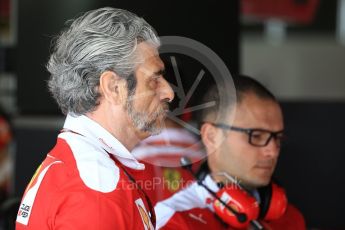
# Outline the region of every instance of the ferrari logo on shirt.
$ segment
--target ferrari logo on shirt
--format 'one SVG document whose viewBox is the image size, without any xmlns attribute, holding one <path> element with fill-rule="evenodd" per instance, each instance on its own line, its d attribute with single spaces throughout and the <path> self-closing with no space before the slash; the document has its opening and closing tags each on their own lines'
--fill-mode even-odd
<svg viewBox="0 0 345 230">
<path fill-rule="evenodd" d="M 140 198 L 136 200 L 135 201 L 136 205 L 140 214 L 141 218 L 143 222 L 144 228 L 146 230 L 154 230 L 154 228 L 151 222 L 148 214 L 145 207 L 143 202 L 141 198 Z"/>
<path fill-rule="evenodd" d="M 167 185 L 168 190 L 171 192 L 176 192 L 178 189 L 179 191 L 181 180 L 181 173 L 177 170 L 173 169 L 165 168 L 163 172 L 164 180 L 164 184 Z"/>
</svg>

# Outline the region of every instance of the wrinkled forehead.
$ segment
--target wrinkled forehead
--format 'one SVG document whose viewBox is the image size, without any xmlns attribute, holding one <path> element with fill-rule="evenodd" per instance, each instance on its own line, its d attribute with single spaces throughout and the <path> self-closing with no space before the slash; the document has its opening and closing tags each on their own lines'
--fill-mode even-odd
<svg viewBox="0 0 345 230">
<path fill-rule="evenodd" d="M 154 58 L 159 57 L 158 48 L 159 48 L 158 45 L 157 45 L 152 42 L 148 41 L 145 41 L 138 43 L 136 48 L 135 53 L 137 57 L 141 62 L 146 60 Z"/>
<path fill-rule="evenodd" d="M 136 51 L 136 70 L 138 70 L 143 73 L 147 75 L 150 75 L 155 72 L 162 71 L 164 70 L 164 64 L 159 55 L 158 48 L 157 46 L 151 43 L 147 42 L 142 42 L 138 44 Z"/>
</svg>

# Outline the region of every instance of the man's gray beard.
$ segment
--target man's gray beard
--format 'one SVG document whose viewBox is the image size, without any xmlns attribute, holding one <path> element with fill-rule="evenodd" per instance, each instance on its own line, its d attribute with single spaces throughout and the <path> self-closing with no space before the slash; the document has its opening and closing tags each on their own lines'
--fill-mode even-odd
<svg viewBox="0 0 345 230">
<path fill-rule="evenodd" d="M 165 112 L 162 106 L 158 111 L 153 114 L 151 120 L 148 115 L 148 114 L 140 112 L 135 111 L 133 104 L 133 99 L 132 101 L 130 97 L 126 102 L 126 108 L 129 116 L 135 127 L 139 130 L 144 132 L 148 132 L 152 135 L 156 135 L 160 133 L 163 130 L 164 126 L 164 122 L 165 116 L 161 114 Z M 159 119 L 158 121 L 156 120 Z"/>
</svg>

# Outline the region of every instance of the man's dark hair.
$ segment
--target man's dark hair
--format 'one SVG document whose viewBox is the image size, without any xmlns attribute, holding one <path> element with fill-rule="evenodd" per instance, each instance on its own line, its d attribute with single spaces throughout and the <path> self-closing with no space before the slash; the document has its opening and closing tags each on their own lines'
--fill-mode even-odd
<svg viewBox="0 0 345 230">
<path fill-rule="evenodd" d="M 258 97 L 262 99 L 269 99 L 275 101 L 277 101 L 274 95 L 264 86 L 261 83 L 254 79 L 248 76 L 243 75 L 239 75 L 239 76 L 234 78 L 233 80 L 236 91 L 237 103 L 239 103 L 242 101 L 243 97 L 246 93 L 251 92 Z"/>
<path fill-rule="evenodd" d="M 248 76 L 242 75 L 238 75 L 233 78 L 233 81 L 236 93 L 236 100 L 232 99 L 225 98 L 225 91 L 230 89 L 224 89 L 223 86 L 213 85 L 206 93 L 203 99 L 201 104 L 213 101 L 217 104 L 216 105 L 208 108 L 203 109 L 198 118 L 197 118 L 200 123 L 211 120 L 212 119 L 213 123 L 217 118 L 221 121 L 227 118 L 228 113 L 232 108 L 236 106 L 236 103 L 241 103 L 244 97 L 248 93 L 252 93 L 258 97 L 262 99 L 266 99 L 270 100 L 277 101 L 274 95 L 264 86 L 256 80 Z M 225 101 L 225 106 L 220 106 L 220 100 Z"/>
</svg>

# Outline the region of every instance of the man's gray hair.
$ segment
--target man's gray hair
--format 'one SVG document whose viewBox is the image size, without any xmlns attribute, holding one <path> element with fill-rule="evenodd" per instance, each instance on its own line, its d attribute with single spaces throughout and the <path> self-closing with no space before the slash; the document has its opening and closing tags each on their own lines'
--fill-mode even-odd
<svg viewBox="0 0 345 230">
<path fill-rule="evenodd" d="M 64 114 L 71 113 L 75 115 L 79 115 L 94 111 L 99 103 L 99 77 L 105 71 L 112 71 L 121 77 L 127 79 L 127 86 L 131 90 L 135 90 L 136 80 L 134 74 L 134 70 L 137 63 L 135 51 L 139 42 L 147 41 L 158 47 L 160 42 L 154 29 L 143 19 L 132 13 L 125 10 L 107 7 L 87 12 L 71 22 L 70 26 L 63 31 L 57 38 L 54 43 L 53 52 L 47 65 L 47 68 L 51 75 L 48 83 L 49 89 Z"/>
</svg>

